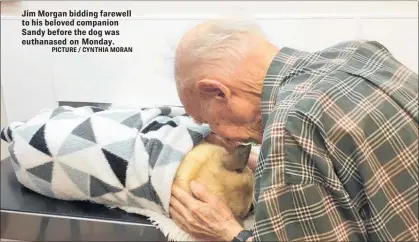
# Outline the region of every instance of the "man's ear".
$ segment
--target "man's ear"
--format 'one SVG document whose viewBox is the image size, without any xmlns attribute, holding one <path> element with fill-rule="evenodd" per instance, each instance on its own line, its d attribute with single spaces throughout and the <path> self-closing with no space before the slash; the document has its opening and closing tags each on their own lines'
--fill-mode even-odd
<svg viewBox="0 0 419 242">
<path fill-rule="evenodd" d="M 229 88 L 218 81 L 209 79 L 204 79 L 202 80 L 197 82 L 196 86 L 200 93 L 204 96 L 209 97 L 213 97 L 219 100 L 225 100 L 230 97 L 231 93 L 231 92 Z"/>
</svg>

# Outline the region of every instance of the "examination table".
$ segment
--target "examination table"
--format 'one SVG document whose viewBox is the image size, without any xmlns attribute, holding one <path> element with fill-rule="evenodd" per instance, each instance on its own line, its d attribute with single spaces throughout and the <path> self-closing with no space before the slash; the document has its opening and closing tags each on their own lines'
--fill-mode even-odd
<svg viewBox="0 0 419 242">
<path fill-rule="evenodd" d="M 74 202 L 57 200 L 42 196 L 25 188 L 18 182 L 10 162 L 10 158 L 7 158 L 1 162 L 1 239 L 28 241 L 167 241 L 166 237 L 144 217 L 137 215 L 127 213 L 117 209 L 110 209 L 103 206 L 86 202 Z"/>
</svg>

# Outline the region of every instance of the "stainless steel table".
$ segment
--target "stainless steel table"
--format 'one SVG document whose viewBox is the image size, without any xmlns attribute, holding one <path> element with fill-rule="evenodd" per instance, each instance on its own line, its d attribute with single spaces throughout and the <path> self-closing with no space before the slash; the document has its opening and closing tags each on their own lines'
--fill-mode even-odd
<svg viewBox="0 0 419 242">
<path fill-rule="evenodd" d="M 1 162 L 1 238 L 5 239 L 29 241 L 167 241 L 167 238 L 144 217 L 132 214 L 116 209 L 110 209 L 101 205 L 84 202 L 71 202 L 58 200 L 42 196 L 23 187 L 17 180 L 9 159 L 9 158 Z"/>
</svg>

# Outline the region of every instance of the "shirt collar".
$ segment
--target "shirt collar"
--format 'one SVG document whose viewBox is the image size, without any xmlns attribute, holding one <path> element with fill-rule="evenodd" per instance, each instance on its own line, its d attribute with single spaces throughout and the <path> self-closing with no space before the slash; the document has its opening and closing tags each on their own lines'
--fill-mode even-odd
<svg viewBox="0 0 419 242">
<path fill-rule="evenodd" d="M 266 124 L 270 114 L 273 110 L 277 102 L 276 98 L 279 91 L 279 88 L 285 84 L 287 79 L 297 72 L 295 71 L 304 68 L 305 64 L 300 62 L 297 69 L 296 69 L 295 65 L 297 60 L 301 60 L 302 57 L 310 53 L 287 47 L 282 47 L 274 57 L 269 67 L 266 75 L 264 80 L 262 92 L 261 106 L 262 122 L 262 128 L 265 129 Z"/>
</svg>

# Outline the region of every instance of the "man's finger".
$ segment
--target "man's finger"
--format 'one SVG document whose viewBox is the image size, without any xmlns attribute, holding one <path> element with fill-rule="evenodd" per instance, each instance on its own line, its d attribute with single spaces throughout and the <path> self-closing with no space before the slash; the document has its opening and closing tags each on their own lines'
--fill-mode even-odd
<svg viewBox="0 0 419 242">
<path fill-rule="evenodd" d="M 249 156 L 248 163 L 248 167 L 253 171 L 251 172 L 255 172 L 256 167 L 257 169 L 258 154 L 252 153 Z"/>
<path fill-rule="evenodd" d="M 170 201 L 170 206 L 174 208 L 178 214 L 179 214 L 183 217 L 188 216 L 190 216 L 190 214 L 188 210 L 176 197 L 172 197 Z"/>
<path fill-rule="evenodd" d="M 199 200 L 196 199 L 188 193 L 177 186 L 173 184 L 171 192 L 173 196 L 174 197 L 188 209 L 190 210 L 191 208 L 195 207 L 198 202 L 199 204 Z"/>
<path fill-rule="evenodd" d="M 191 232 L 186 229 L 186 222 L 184 218 L 176 211 L 176 209 L 171 206 L 169 208 L 169 212 L 173 220 L 178 226 L 179 227 L 186 232 Z"/>
<path fill-rule="evenodd" d="M 204 202 L 211 203 L 217 202 L 217 197 L 208 191 L 208 189 L 203 185 L 202 184 L 195 181 L 191 181 L 190 186 L 192 193 L 199 199 Z"/>
</svg>

